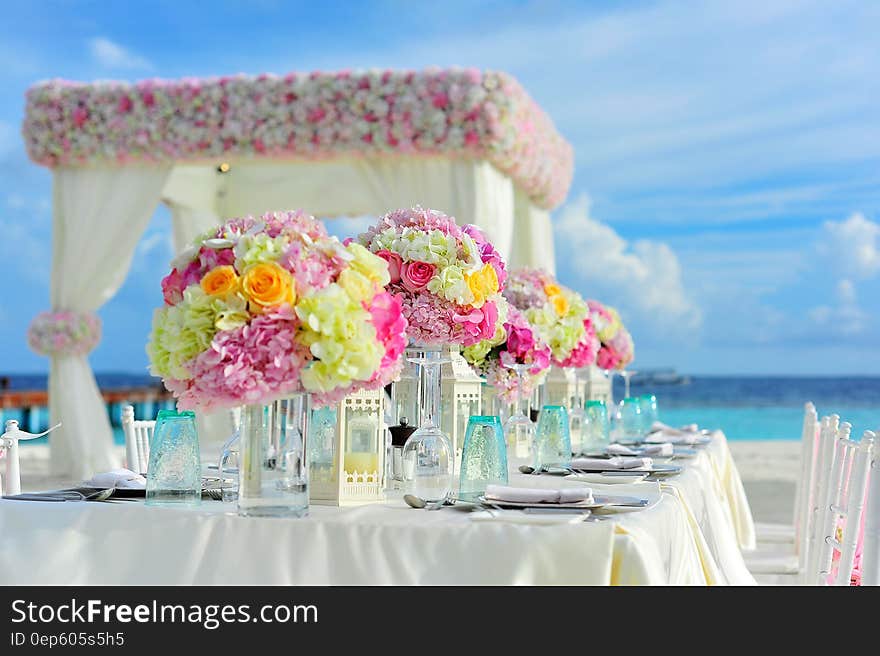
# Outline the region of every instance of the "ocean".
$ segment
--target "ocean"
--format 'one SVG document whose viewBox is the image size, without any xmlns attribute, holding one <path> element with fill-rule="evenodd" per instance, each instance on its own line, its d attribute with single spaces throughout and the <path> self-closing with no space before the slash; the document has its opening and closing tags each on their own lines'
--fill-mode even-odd
<svg viewBox="0 0 880 656">
<path fill-rule="evenodd" d="M 690 376 L 687 384 L 647 384 L 634 377 L 631 392 L 635 395 L 650 392 L 656 394 L 661 421 L 676 426 L 694 422 L 705 428 L 721 428 L 730 440 L 800 440 L 804 403 L 812 400 L 821 415 L 835 413 L 853 425 L 852 437 L 860 438 L 864 430 L 880 430 L 880 377 L 774 377 Z M 96 375 L 99 386 L 106 388 L 154 385 L 159 381 L 147 375 L 116 373 L 100 373 Z M 9 375 L 10 389 L 46 389 L 46 375 Z M 614 391 L 616 400 L 623 397 L 623 381 L 616 376 Z M 6 418 L 17 418 L 14 409 L 3 412 Z M 121 431 L 117 430 L 117 439 L 121 442 Z"/>
</svg>

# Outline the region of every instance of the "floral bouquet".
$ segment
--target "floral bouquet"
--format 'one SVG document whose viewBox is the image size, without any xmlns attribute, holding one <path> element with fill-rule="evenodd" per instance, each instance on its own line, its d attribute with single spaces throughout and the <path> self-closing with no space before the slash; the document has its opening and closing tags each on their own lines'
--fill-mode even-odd
<svg viewBox="0 0 880 656">
<path fill-rule="evenodd" d="M 493 338 L 463 349 L 462 356 L 486 378 L 486 382 L 497 390 L 500 398 L 507 403 L 515 402 L 519 393 L 528 396 L 549 368 L 551 361 L 551 349 L 535 332 L 523 313 L 506 303 L 501 303 L 502 313 L 502 322 Z M 528 374 L 523 376 L 522 389 L 518 388 L 518 377 L 511 365 L 529 365 Z"/>
<path fill-rule="evenodd" d="M 466 347 L 494 337 L 499 327 L 499 304 L 506 275 L 504 261 L 476 226 L 459 227 L 452 218 L 438 211 L 415 207 L 393 211 L 381 218 L 378 224 L 359 236 L 358 241 L 375 255 L 387 261 L 391 280 L 386 289 L 401 299 L 404 315 L 408 322 L 407 334 L 413 343 L 435 346 L 451 344 Z"/>
<path fill-rule="evenodd" d="M 552 364 L 561 367 L 585 367 L 594 363 L 599 346 L 587 304 L 579 294 L 559 284 L 551 274 L 539 269 L 521 268 L 511 274 L 503 294 L 513 306 L 521 311 L 535 332 L 550 347 Z"/>
<path fill-rule="evenodd" d="M 332 404 L 357 389 L 382 387 L 397 376 L 406 341 L 401 302 L 383 289 L 390 282 L 387 263 L 358 244 L 344 245 L 329 236 L 321 223 L 301 211 L 268 213 L 259 218 L 233 219 L 197 239 L 192 246 L 173 261 L 171 273 L 161 282 L 166 306 L 155 311 L 148 349 L 152 373 L 163 378 L 166 386 L 177 397 L 179 408 L 209 410 L 248 404 L 266 404 L 282 396 L 304 391 L 313 393 L 318 404 Z"/>
<path fill-rule="evenodd" d="M 91 312 L 58 311 L 56 312 L 43 312 L 36 316 L 29 327 L 27 335 L 29 345 L 37 354 L 49 356 L 72 355 L 85 355 L 92 351 L 101 340 L 101 323 L 99 318 Z"/>
<path fill-rule="evenodd" d="M 593 300 L 588 300 L 588 304 L 601 346 L 597 355 L 597 365 L 601 368 L 607 370 L 623 370 L 634 358 L 634 345 L 631 335 L 624 327 L 616 309 Z"/>
</svg>

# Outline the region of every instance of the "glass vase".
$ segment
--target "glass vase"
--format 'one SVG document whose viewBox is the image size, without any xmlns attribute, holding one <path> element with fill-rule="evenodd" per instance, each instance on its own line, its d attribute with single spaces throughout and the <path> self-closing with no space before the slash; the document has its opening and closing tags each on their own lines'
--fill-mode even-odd
<svg viewBox="0 0 880 656">
<path fill-rule="evenodd" d="M 407 439 L 403 451 L 404 491 L 428 501 L 438 501 L 446 499 L 449 495 L 453 484 L 453 453 L 450 439 L 439 427 L 441 386 L 441 365 L 448 360 L 439 348 L 422 348 L 408 360 L 419 366 L 419 390 L 420 412 L 419 428 Z"/>
<path fill-rule="evenodd" d="M 265 405 L 247 405 L 242 410 L 240 433 L 241 461 L 240 465 L 238 509 L 240 515 L 260 517 L 303 517 L 307 515 L 309 506 L 307 441 L 310 404 L 308 395 L 303 393 Z"/>
<path fill-rule="evenodd" d="M 506 366 L 515 372 L 516 376 L 515 406 L 504 425 L 504 434 L 508 449 L 517 458 L 528 458 L 534 437 L 535 426 L 529 416 L 529 395 L 525 394 L 525 378 L 531 365 L 514 363 Z"/>
<path fill-rule="evenodd" d="M 190 411 L 177 412 L 172 410 L 160 410 L 158 416 L 150 443 L 150 455 L 146 479 L 146 505 L 198 505 L 201 500 L 201 465 L 199 444 L 195 423 L 195 413 Z"/>
</svg>

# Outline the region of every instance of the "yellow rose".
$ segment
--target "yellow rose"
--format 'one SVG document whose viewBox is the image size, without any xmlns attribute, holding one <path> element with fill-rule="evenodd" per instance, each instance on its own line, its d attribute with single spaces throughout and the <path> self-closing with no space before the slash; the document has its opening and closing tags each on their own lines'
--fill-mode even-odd
<svg viewBox="0 0 880 656">
<path fill-rule="evenodd" d="M 499 291 L 499 283 L 496 270 L 489 264 L 485 264 L 482 270 L 483 277 L 487 291 L 488 291 L 487 296 L 491 296 Z"/>
<path fill-rule="evenodd" d="M 554 283 L 546 283 L 544 286 L 544 290 L 548 297 L 552 298 L 561 294 L 561 290 L 560 286 Z"/>
<path fill-rule="evenodd" d="M 251 264 L 244 271 L 241 282 L 242 292 L 251 303 L 262 308 L 277 306 L 283 303 L 293 304 L 295 300 L 295 294 L 291 277 L 287 271 L 274 262 Z"/>
<path fill-rule="evenodd" d="M 337 282 L 353 301 L 362 302 L 370 299 L 374 296 L 375 290 L 374 284 L 367 276 L 352 269 L 345 269 L 340 274 Z"/>
<path fill-rule="evenodd" d="M 490 264 L 485 264 L 482 269 L 478 271 L 465 276 L 468 286 L 474 297 L 474 307 L 480 308 L 489 297 L 497 292 L 499 287 L 497 275 L 494 269 Z"/>
<path fill-rule="evenodd" d="M 232 292 L 237 291 L 239 284 L 239 279 L 233 267 L 228 265 L 216 267 L 205 274 L 200 283 L 202 289 L 207 295 L 214 296 L 225 296 Z"/>
<path fill-rule="evenodd" d="M 552 296 L 550 300 L 558 316 L 564 316 L 568 312 L 569 308 L 569 302 L 563 295 L 559 294 L 558 295 Z"/>
</svg>

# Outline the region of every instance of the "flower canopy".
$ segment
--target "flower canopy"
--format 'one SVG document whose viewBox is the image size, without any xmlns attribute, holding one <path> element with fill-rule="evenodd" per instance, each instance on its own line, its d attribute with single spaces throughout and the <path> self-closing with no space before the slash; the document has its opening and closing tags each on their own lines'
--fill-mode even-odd
<svg viewBox="0 0 880 656">
<path fill-rule="evenodd" d="M 573 173 L 573 151 L 548 118 L 513 77 L 501 72 L 453 69 L 449 70 L 290 73 L 286 75 L 235 76 L 205 79 L 149 80 L 133 83 L 109 81 L 85 83 L 56 80 L 39 83 L 29 89 L 23 131 L 28 153 L 35 162 L 50 167 L 136 162 L 202 162 L 220 157 L 264 157 L 307 159 L 393 154 L 452 155 L 487 160 L 513 179 L 540 208 L 552 209 L 565 199 Z"/>
</svg>

